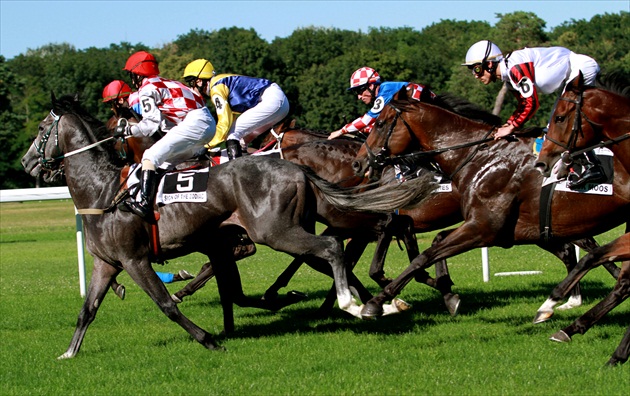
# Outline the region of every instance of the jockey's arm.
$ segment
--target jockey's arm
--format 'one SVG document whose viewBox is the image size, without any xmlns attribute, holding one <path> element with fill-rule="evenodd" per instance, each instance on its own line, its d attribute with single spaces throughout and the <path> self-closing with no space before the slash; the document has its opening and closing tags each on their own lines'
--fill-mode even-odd
<svg viewBox="0 0 630 396">
<path fill-rule="evenodd" d="M 140 93 L 140 104 L 142 112 L 142 120 L 138 123 L 130 127 L 130 130 L 133 136 L 139 137 L 146 136 L 150 136 L 157 131 L 160 127 L 162 119 L 162 114 L 158 106 L 161 102 L 161 98 L 156 90 L 148 90 Z"/>
<path fill-rule="evenodd" d="M 234 114 L 227 99 L 229 94 L 227 87 L 224 85 L 220 84 L 212 88 L 211 95 L 211 100 L 215 107 L 218 118 L 216 132 L 213 138 L 206 146 L 207 148 L 211 148 L 225 141 L 233 122 Z"/>
</svg>

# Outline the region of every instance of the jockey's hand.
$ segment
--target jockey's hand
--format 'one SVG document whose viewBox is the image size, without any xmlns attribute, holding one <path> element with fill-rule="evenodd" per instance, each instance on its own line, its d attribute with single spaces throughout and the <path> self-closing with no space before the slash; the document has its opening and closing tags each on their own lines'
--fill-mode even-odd
<svg viewBox="0 0 630 396">
<path fill-rule="evenodd" d="M 341 129 L 336 131 L 335 131 L 330 134 L 328 138 L 328 140 L 334 139 L 339 137 L 343 135 L 343 129 Z"/>
<path fill-rule="evenodd" d="M 127 123 L 125 123 L 117 126 L 114 132 L 113 137 L 118 138 L 122 138 L 131 137 L 132 135 L 130 127 Z"/>
<path fill-rule="evenodd" d="M 497 130 L 494 134 L 494 140 L 497 140 L 509 135 L 512 134 L 515 128 L 513 125 L 505 123 L 507 124 L 505 124 L 499 128 Z"/>
</svg>

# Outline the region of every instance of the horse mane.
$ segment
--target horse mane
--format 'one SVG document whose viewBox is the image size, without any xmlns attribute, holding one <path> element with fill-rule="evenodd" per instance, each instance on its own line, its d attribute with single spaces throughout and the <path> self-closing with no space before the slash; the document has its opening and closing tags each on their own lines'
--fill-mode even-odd
<svg viewBox="0 0 630 396">
<path fill-rule="evenodd" d="M 449 93 L 441 93 L 432 98 L 430 101 L 426 101 L 426 103 L 436 106 L 466 118 L 493 126 L 498 126 L 502 125 L 501 118 L 485 110 L 478 105 L 456 95 Z M 407 110 L 413 108 L 413 105 L 420 102 L 407 97 L 404 86 L 391 103 L 397 107 Z"/>
<path fill-rule="evenodd" d="M 597 76 L 595 84 L 595 88 L 603 89 L 620 95 L 630 99 L 630 82 L 628 76 L 624 73 L 620 71 L 616 72 L 607 73 L 605 74 L 601 73 Z"/>
<path fill-rule="evenodd" d="M 54 111 L 57 116 L 61 116 L 65 114 L 74 114 L 79 118 L 86 128 L 94 142 L 111 136 L 104 123 L 92 115 L 83 107 L 78 99 L 78 95 L 64 95 L 56 99 L 53 95 L 52 98 L 52 103 Z M 106 147 L 113 163 L 117 164 L 120 160 L 113 150 L 109 149 L 109 148 L 113 147 L 114 141 L 111 141 Z"/>
</svg>

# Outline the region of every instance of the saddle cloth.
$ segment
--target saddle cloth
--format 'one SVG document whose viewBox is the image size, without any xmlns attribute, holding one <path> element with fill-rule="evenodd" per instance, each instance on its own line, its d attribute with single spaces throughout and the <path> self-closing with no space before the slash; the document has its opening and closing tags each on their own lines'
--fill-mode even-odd
<svg viewBox="0 0 630 396">
<path fill-rule="evenodd" d="M 606 195 L 609 196 L 613 195 L 613 182 L 614 178 L 613 161 L 613 152 L 605 147 L 594 149 L 594 151 L 600 161 L 607 179 L 605 183 L 588 183 L 582 188 L 573 190 L 568 187 L 566 178 L 558 179 L 557 175 L 559 170 L 563 165 L 561 161 L 557 161 L 552 170 L 550 177 L 543 179 L 542 187 L 553 183 L 557 183 L 555 190 L 559 191 L 582 194 Z M 582 168 L 579 165 L 573 167 Z M 579 173 L 582 169 L 576 169 Z"/>
<path fill-rule="evenodd" d="M 204 168 L 167 172 L 161 177 L 156 196 L 156 203 L 160 206 L 176 202 L 207 202 L 208 167 Z M 129 177 L 127 181 L 127 186 L 129 190 L 131 199 L 140 200 L 140 180 L 141 168 L 140 164 L 133 164 L 129 172 Z"/>
</svg>

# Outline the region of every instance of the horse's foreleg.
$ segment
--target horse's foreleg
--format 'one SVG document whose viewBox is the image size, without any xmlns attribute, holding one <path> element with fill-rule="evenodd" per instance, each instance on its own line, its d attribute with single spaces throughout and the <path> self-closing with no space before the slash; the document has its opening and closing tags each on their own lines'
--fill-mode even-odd
<svg viewBox="0 0 630 396">
<path fill-rule="evenodd" d="M 180 290 L 176 293 L 170 297 L 177 303 L 181 303 L 184 297 L 189 296 L 193 294 L 205 285 L 208 281 L 214 277 L 214 273 L 213 268 L 211 262 L 206 262 L 201 268 L 199 272 L 196 277 Z"/>
<path fill-rule="evenodd" d="M 603 263 L 612 259 L 627 260 L 630 256 L 630 234 L 625 234 L 616 240 L 606 245 L 600 247 L 585 255 L 569 273 L 568 276 L 555 287 L 550 296 L 542 305 L 539 309 L 534 319 L 534 323 L 540 323 L 549 319 L 553 314 L 553 308 L 561 301 L 571 288 L 575 286 L 591 269 L 595 268 Z M 617 280 L 617 285 L 623 286 L 629 281 L 623 278 L 628 276 L 625 272 L 630 263 L 624 262 L 621 271 Z"/>
<path fill-rule="evenodd" d="M 560 342 L 566 342 L 570 341 L 572 336 L 576 334 L 584 334 L 597 322 L 605 315 L 621 303 L 630 296 L 630 262 L 625 262 L 623 266 L 618 280 L 612 292 L 596 305 L 576 320 L 570 325 L 551 336 L 549 339 Z"/>
<path fill-rule="evenodd" d="M 124 263 L 124 267 L 131 277 L 149 296 L 158 306 L 167 317 L 178 324 L 183 328 L 196 340 L 205 347 L 209 349 L 224 349 L 217 345 L 209 333 L 199 327 L 182 314 L 168 292 L 164 284 L 160 280 L 146 258 L 141 261 L 136 261 Z"/>
<path fill-rule="evenodd" d="M 87 329 L 94 319 L 99 308 L 107 292 L 109 286 L 112 281 L 120 271 L 120 270 L 106 263 L 97 257 L 95 257 L 93 270 L 90 282 L 85 299 L 77 320 L 76 328 L 69 346 L 66 352 L 58 357 L 58 359 L 65 359 L 74 357 L 79 351 L 83 341 Z"/>
</svg>

